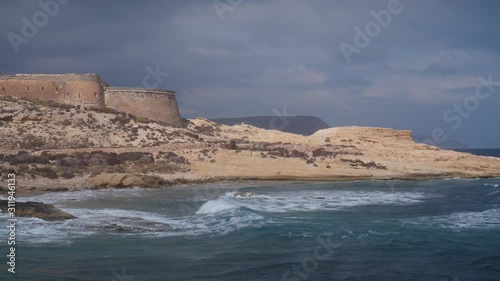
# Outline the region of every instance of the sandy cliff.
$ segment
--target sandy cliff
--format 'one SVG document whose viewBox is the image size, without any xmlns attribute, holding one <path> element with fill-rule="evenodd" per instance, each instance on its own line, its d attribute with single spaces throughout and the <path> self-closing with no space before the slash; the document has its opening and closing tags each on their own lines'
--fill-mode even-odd
<svg viewBox="0 0 500 281">
<path fill-rule="evenodd" d="M 216 163 L 197 162 L 193 157 L 192 169 L 198 173 L 239 178 L 294 179 L 305 179 L 326 180 L 363 178 L 380 179 L 389 179 L 393 178 L 410 179 L 452 177 L 485 177 L 500 176 L 500 159 L 484 157 L 444 150 L 423 144 L 417 144 L 412 140 L 411 131 L 404 131 L 382 128 L 350 127 L 334 128 L 321 130 L 310 136 L 301 136 L 269 130 L 264 130 L 245 125 L 237 125 L 231 127 L 219 126 L 220 134 L 229 139 L 243 139 L 251 143 L 282 143 L 278 146 L 291 151 L 296 150 L 307 154 L 307 158 L 293 157 L 262 157 L 260 150 L 251 148 L 240 151 L 225 150 L 215 155 Z M 194 120 L 197 125 L 211 126 L 204 120 Z M 272 151 L 274 146 L 270 145 Z"/>
<path fill-rule="evenodd" d="M 444 150 L 423 144 L 416 144 L 411 137 L 411 132 L 382 128 L 350 127 L 334 128 L 321 130 L 310 136 L 305 136 L 258 128 L 247 125 L 224 126 L 202 118 L 189 121 L 185 128 L 174 128 L 155 123 L 148 123 L 126 114 L 107 110 L 94 110 L 55 104 L 6 99 L 0 101 L 0 140 L 3 144 L 0 150 L 0 176 L 5 178 L 8 172 L 15 172 L 18 176 L 19 190 L 51 190 L 56 191 L 76 189 L 135 186 L 139 185 L 153 187 L 171 184 L 217 180 L 252 179 L 307 180 L 398 179 L 417 179 L 459 177 L 500 177 L 500 159 Z"/>
</svg>

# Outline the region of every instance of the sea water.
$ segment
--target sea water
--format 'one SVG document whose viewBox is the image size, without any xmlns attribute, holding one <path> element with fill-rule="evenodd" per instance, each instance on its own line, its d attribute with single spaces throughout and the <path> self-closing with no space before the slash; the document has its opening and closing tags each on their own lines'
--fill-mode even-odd
<svg viewBox="0 0 500 281">
<path fill-rule="evenodd" d="M 7 273 L 7 234 L 5 215 L 1 214 L 4 227 L 0 228 L 1 267 L 0 280 L 215 280 L 500 280 L 500 179 L 448 179 L 424 181 L 286 182 L 247 182 L 210 184 L 151 189 L 98 190 L 46 194 L 28 199 L 53 204 L 79 218 L 60 222 L 49 222 L 32 218 L 19 218 L 17 227 L 16 274 Z M 239 196 L 238 192 L 253 192 L 247 196 Z"/>
</svg>

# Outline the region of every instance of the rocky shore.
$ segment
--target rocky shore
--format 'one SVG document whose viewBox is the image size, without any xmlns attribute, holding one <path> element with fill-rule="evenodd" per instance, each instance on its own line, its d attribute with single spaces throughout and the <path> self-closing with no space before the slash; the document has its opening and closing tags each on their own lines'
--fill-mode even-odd
<svg viewBox="0 0 500 281">
<path fill-rule="evenodd" d="M 185 121 L 185 128 L 174 128 L 161 124 L 137 119 L 133 116 L 104 109 L 86 109 L 53 103 L 3 98 L 0 102 L 0 141 L 4 144 L 0 150 L 0 175 L 4 183 L 8 173 L 15 173 L 18 184 L 18 191 L 22 193 L 107 188 L 147 187 L 152 188 L 163 186 L 224 180 L 304 180 L 411 179 L 500 177 L 500 159 L 450 151 L 413 142 L 410 131 L 402 131 L 384 128 L 345 127 L 320 130 L 309 136 L 304 136 L 262 129 L 243 124 L 231 126 L 221 125 L 202 118 Z M 6 186 L 0 184 L 4 191 Z"/>
<path fill-rule="evenodd" d="M 18 217 L 34 217 L 49 221 L 57 221 L 71 219 L 75 218 L 74 216 L 61 210 L 56 208 L 52 205 L 38 202 L 16 202 L 15 207 L 15 215 Z M 8 200 L 0 200 L 0 210 L 4 213 L 8 213 Z"/>
</svg>

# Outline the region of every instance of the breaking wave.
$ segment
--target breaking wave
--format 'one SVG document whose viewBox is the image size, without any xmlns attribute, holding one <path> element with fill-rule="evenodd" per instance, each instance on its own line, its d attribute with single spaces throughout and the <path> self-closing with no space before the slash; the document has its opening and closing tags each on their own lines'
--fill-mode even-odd
<svg viewBox="0 0 500 281">
<path fill-rule="evenodd" d="M 372 192 L 366 191 L 302 191 L 300 192 L 290 192 L 274 194 L 265 194 L 248 197 L 234 196 L 234 193 L 229 192 L 218 198 L 207 202 L 198 210 L 197 214 L 223 212 L 237 208 L 244 208 L 259 212 L 275 213 L 315 211 L 324 210 L 339 210 L 351 207 L 373 205 L 405 205 L 418 203 L 429 196 L 425 194 L 416 192 L 388 192 L 376 191 Z"/>
<path fill-rule="evenodd" d="M 447 215 L 422 217 L 415 219 L 410 219 L 402 221 L 404 224 L 421 225 L 431 227 L 439 227 L 459 230 L 460 229 L 500 229 L 500 209 L 489 209 L 489 210 L 478 212 L 460 212 Z"/>
</svg>

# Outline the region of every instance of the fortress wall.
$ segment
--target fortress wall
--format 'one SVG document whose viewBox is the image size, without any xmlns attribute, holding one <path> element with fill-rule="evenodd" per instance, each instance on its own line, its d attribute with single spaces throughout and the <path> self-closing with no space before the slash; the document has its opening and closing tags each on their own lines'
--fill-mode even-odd
<svg viewBox="0 0 500 281">
<path fill-rule="evenodd" d="M 69 81 L 64 83 L 61 90 L 63 102 L 69 104 L 85 106 L 91 106 L 100 107 L 104 106 L 104 94 L 103 89 L 100 83 L 83 81 Z"/>
<path fill-rule="evenodd" d="M 94 74 L 19 74 L 17 75 L 0 75 L 0 96 L 11 96 L 32 99 L 52 100 L 57 102 L 85 107 L 91 106 L 102 107 L 106 106 L 114 109 L 140 117 L 144 117 L 154 121 L 162 122 L 177 127 L 182 127 L 182 122 L 174 92 L 156 89 L 151 89 L 107 87 L 107 84 L 101 80 L 99 76 Z"/>
<path fill-rule="evenodd" d="M 182 122 L 176 100 L 175 93 L 161 90 L 152 89 L 118 88 L 105 88 L 105 103 L 107 107 L 128 113 L 138 117 L 144 117 L 151 120 L 165 123 L 175 127 L 182 127 Z"/>
<path fill-rule="evenodd" d="M 56 94 L 56 85 L 54 82 L 50 81 L 24 80 L 10 79 L 4 81 L 0 79 L 0 95 L 5 96 L 12 96 L 24 98 L 34 98 L 55 100 L 59 99 L 59 95 Z"/>
<path fill-rule="evenodd" d="M 0 76 L 0 96 L 11 96 L 32 99 L 52 100 L 57 102 L 75 105 L 86 106 L 104 106 L 104 96 L 101 79 L 97 75 L 89 74 L 69 74 L 65 75 L 24 75 Z"/>
</svg>

